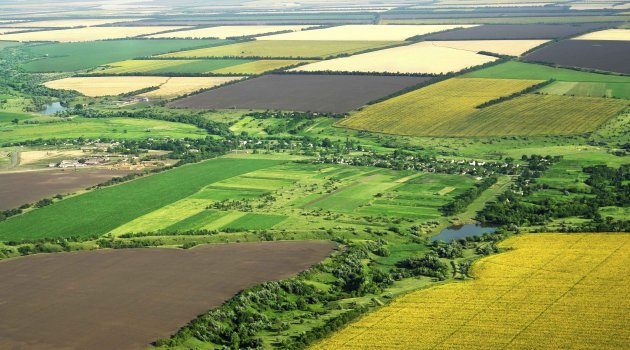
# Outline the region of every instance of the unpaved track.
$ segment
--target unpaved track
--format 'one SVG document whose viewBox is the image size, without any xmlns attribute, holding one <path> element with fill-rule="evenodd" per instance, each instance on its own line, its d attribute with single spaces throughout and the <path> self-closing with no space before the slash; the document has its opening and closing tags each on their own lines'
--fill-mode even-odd
<svg viewBox="0 0 630 350">
<path fill-rule="evenodd" d="M 283 279 L 302 271 L 327 257 L 334 247 L 333 243 L 318 241 L 277 242 L 207 245 L 188 250 L 162 248 L 156 249 L 101 250 L 68 253 L 46 254 L 0 261 L 0 349 L 143 349 L 154 340 L 168 337 L 198 315 L 218 306 L 241 290 L 267 281 Z"/>
</svg>

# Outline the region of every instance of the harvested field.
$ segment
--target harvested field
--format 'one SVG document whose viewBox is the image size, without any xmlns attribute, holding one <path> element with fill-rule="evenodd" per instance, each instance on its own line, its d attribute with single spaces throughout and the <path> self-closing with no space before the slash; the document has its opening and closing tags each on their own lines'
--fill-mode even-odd
<svg viewBox="0 0 630 350">
<path fill-rule="evenodd" d="M 630 57 L 630 42 L 626 41 L 600 40 L 565 40 L 544 47 L 524 56 L 524 60 L 549 63 L 563 66 L 567 66 L 630 74 L 630 64 L 628 64 L 628 57 Z"/>
<path fill-rule="evenodd" d="M 466 40 L 464 41 L 435 41 L 429 42 L 434 46 L 439 47 L 443 47 L 473 52 L 477 53 L 482 51 L 494 53 L 502 55 L 519 56 L 526 52 L 549 41 L 547 40 Z"/>
<path fill-rule="evenodd" d="M 171 103 L 171 107 L 186 108 L 223 109 L 231 108 L 248 109 L 266 109 L 322 112 L 345 113 L 362 106 L 369 102 L 422 82 L 428 79 L 423 77 L 359 76 L 329 75 L 267 75 L 188 97 Z"/>
<path fill-rule="evenodd" d="M 326 41 L 360 41 L 364 40 L 381 41 L 403 41 L 411 37 L 463 27 L 472 27 L 475 25 L 348 25 L 344 26 L 337 26 L 328 28 L 279 34 L 261 37 L 257 40 L 303 40 Z"/>
<path fill-rule="evenodd" d="M 628 304 L 630 280 L 628 272 L 630 241 L 630 234 L 583 233 L 567 234 L 546 234 L 542 233 L 514 237 L 500 243 L 500 247 L 513 249 L 480 260 L 473 265 L 472 273 L 476 278 L 412 292 L 365 316 L 312 347 L 312 349 L 442 349 L 465 350 L 488 349 L 627 349 L 630 329 L 627 325 L 630 308 Z"/>
<path fill-rule="evenodd" d="M 39 255 L 9 260 L 0 262 L 0 278 L 4 281 L 0 295 L 0 312 L 3 316 L 0 320 L 0 347 L 6 349 L 26 348 L 31 349 L 140 349 L 148 347 L 153 340 L 167 338 L 200 314 L 220 305 L 241 290 L 267 281 L 287 278 L 323 260 L 333 250 L 333 243 L 318 241 L 303 242 L 276 242 L 212 245 L 202 246 L 187 250 L 162 248 L 154 249 L 101 250 Z"/>
<path fill-rule="evenodd" d="M 258 60 L 236 59 L 189 60 L 162 60 L 129 60 L 107 64 L 108 68 L 101 70 L 94 71 L 94 73 L 101 74 L 120 74 L 137 73 L 162 74 L 185 73 L 202 73 L 225 74 L 248 74 L 246 75 L 258 74 L 308 61 L 294 60 Z"/>
<path fill-rule="evenodd" d="M 599 29 L 609 28 L 613 25 L 604 23 L 586 23 L 582 24 L 491 24 L 462 29 L 455 30 L 443 33 L 437 33 L 426 37 L 426 40 L 497 40 L 536 39 L 554 39 L 570 37 Z"/>
<path fill-rule="evenodd" d="M 48 198 L 58 194 L 65 194 L 74 192 L 106 181 L 114 177 L 126 176 L 130 171 L 98 169 L 82 169 L 80 171 L 68 170 L 66 171 L 56 170 L 18 172 L 0 173 L 0 210 L 12 209 L 27 203 L 32 203 L 44 198 Z"/>
<path fill-rule="evenodd" d="M 255 25 L 251 26 L 221 26 L 188 30 L 159 34 L 148 36 L 151 38 L 193 38 L 197 39 L 202 38 L 216 38 L 223 39 L 235 37 L 253 36 L 284 31 L 299 31 L 312 26 L 305 25 L 290 25 L 286 26 L 270 25 Z"/>
<path fill-rule="evenodd" d="M 99 40 L 128 38 L 165 31 L 178 29 L 186 27 L 131 27 L 92 27 L 69 29 L 38 31 L 20 33 L 6 34 L 0 35 L 0 40 L 19 41 L 27 42 L 34 41 L 78 42 L 82 42 Z"/>
<path fill-rule="evenodd" d="M 161 55 L 158 57 L 195 58 L 221 57 L 258 58 L 323 58 L 346 54 L 352 54 L 371 49 L 384 48 L 396 44 L 396 42 L 383 41 L 279 41 L 252 41 L 210 48 L 184 51 Z"/>
<path fill-rule="evenodd" d="M 158 89 L 142 94 L 142 96 L 155 97 L 172 97 L 223 84 L 235 80 L 240 79 L 240 77 L 172 77 L 138 76 L 116 76 L 112 77 L 75 77 L 52 81 L 44 83 L 48 87 L 54 89 L 74 90 L 90 97 L 118 95 L 152 87 L 159 87 Z"/>
<path fill-rule="evenodd" d="M 73 43 L 59 43 L 31 46 L 25 49 L 38 59 L 27 63 L 22 67 L 28 72 L 48 72 L 73 71 L 91 68 L 112 62 L 176 51 L 226 44 L 230 42 L 222 40 L 186 40 L 178 39 L 144 40 L 133 39 L 129 40 L 119 40 Z"/>
<path fill-rule="evenodd" d="M 114 19 L 65 19 L 57 20 L 35 21 L 23 22 L 11 24 L 10 27 L 21 28 L 62 28 L 85 27 L 95 26 L 108 24 L 128 22 L 132 21 L 136 21 L 139 19 L 131 18 L 126 19 L 124 18 L 116 18 Z"/>
<path fill-rule="evenodd" d="M 387 49 L 346 57 L 313 63 L 293 69 L 293 71 L 312 72 L 323 71 L 356 72 L 401 73 L 430 74 L 440 74 L 459 71 L 463 69 L 491 62 L 497 58 L 462 50 L 443 47 L 437 47 L 428 42 L 421 42 L 415 44 Z"/>
<path fill-rule="evenodd" d="M 590 33 L 580 36 L 573 39 L 580 40 L 605 40 L 626 41 L 630 41 L 630 29 L 609 29 L 606 30 Z"/>
</svg>

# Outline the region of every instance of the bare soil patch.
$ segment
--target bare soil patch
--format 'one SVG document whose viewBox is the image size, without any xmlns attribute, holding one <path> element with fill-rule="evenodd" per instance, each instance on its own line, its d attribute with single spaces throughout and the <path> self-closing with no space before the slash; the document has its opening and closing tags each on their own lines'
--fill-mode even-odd
<svg viewBox="0 0 630 350">
<path fill-rule="evenodd" d="M 147 347 L 152 341 L 170 336 L 198 315 L 218 306 L 241 290 L 267 281 L 287 278 L 317 263 L 330 254 L 334 246 L 331 242 L 311 241 L 307 242 L 273 242 L 200 246 L 191 250 L 171 249 L 142 249 L 85 251 L 70 253 L 46 254 L 0 261 L 0 315 L 0 349 L 141 349 Z"/>
<path fill-rule="evenodd" d="M 268 75 L 219 88 L 188 97 L 171 103 L 171 107 L 210 109 L 226 109 L 230 108 L 247 109 L 265 109 L 341 113 L 345 113 L 360 107 L 371 101 L 375 100 L 427 80 L 429 78 L 423 77 L 328 75 L 292 75 Z"/>
<path fill-rule="evenodd" d="M 628 64 L 628 57 L 630 57 L 630 41 L 596 40 L 564 40 L 541 48 L 531 53 L 524 56 L 524 59 L 529 61 L 550 63 L 565 66 L 595 69 L 599 70 L 630 74 L 630 64 Z"/>
</svg>

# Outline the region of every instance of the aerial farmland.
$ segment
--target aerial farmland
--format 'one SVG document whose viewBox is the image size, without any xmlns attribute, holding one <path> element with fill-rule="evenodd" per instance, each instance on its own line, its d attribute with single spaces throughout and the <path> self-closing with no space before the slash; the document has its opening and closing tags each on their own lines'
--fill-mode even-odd
<svg viewBox="0 0 630 350">
<path fill-rule="evenodd" d="M 0 348 L 45 350 L 134 349 L 629 349 L 630 163 L 630 14 L 623 0 L 486 2 L 462 0 L 415 1 L 409 0 L 271 1 L 119 1 L 98 3 L 82 0 L 44 5 L 34 0 L 8 0 L 0 5 L 0 279 Z"/>
</svg>

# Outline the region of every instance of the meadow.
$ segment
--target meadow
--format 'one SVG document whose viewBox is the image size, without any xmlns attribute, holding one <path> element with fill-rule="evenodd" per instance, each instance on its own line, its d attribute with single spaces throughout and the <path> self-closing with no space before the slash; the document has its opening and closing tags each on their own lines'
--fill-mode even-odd
<svg viewBox="0 0 630 350">
<path fill-rule="evenodd" d="M 459 71 L 463 69 L 495 61 L 495 57 L 480 55 L 474 52 L 432 45 L 428 42 L 420 42 L 415 44 L 380 50 L 347 57 L 337 58 L 301 66 L 291 70 L 305 72 L 331 71 L 342 72 L 389 73 L 436 74 L 440 74 Z"/>
<path fill-rule="evenodd" d="M 504 248 L 512 248 L 507 252 L 484 258 L 473 265 L 474 279 L 435 287 L 410 293 L 365 316 L 312 347 L 312 349 L 390 349 L 393 345 L 411 349 L 487 349 L 492 348 L 525 349 L 591 348 L 606 349 L 624 348 L 630 333 L 626 325 L 628 309 L 627 296 L 629 256 L 626 252 L 630 242 L 629 234 L 580 233 L 576 234 L 535 234 L 508 239 L 499 245 Z"/>
<path fill-rule="evenodd" d="M 75 117 L 70 120 L 49 121 L 36 124 L 29 124 L 21 123 L 17 125 L 8 122 L 4 123 L 0 120 L 1 143 L 9 143 L 40 139 L 69 139 L 81 137 L 95 139 L 103 137 L 117 139 L 135 139 L 158 138 L 182 138 L 189 137 L 194 138 L 205 137 L 207 132 L 192 125 L 148 119 L 108 118 L 85 118 Z"/>
<path fill-rule="evenodd" d="M 148 40 L 133 39 L 127 40 L 98 41 L 75 43 L 58 43 L 27 46 L 23 49 L 36 59 L 21 65 L 28 72 L 65 72 L 81 70 L 92 68 L 112 62 L 182 50 L 226 44 L 230 41 L 218 40 L 184 40 L 176 39 Z"/>
<path fill-rule="evenodd" d="M 397 44 L 398 42 L 384 41 L 279 41 L 251 41 L 216 47 L 178 52 L 160 55 L 157 57 L 168 58 L 203 58 L 216 57 L 221 58 L 225 57 L 236 58 L 323 58 L 340 55 L 348 55 L 367 50 L 383 48 Z"/>
<path fill-rule="evenodd" d="M 17 33 L 12 33 L 0 35 L 0 40 L 29 42 L 53 41 L 58 42 L 85 42 L 97 40 L 117 39 L 121 39 L 140 36 L 159 32 L 185 28 L 183 27 L 166 26 L 160 27 L 145 27 L 128 26 L 124 27 L 90 27 L 70 29 L 49 30 Z"/>
</svg>

